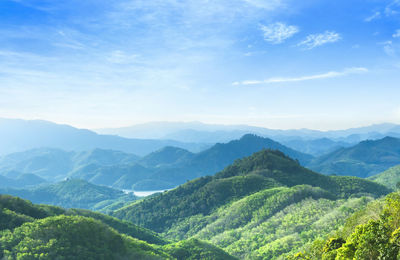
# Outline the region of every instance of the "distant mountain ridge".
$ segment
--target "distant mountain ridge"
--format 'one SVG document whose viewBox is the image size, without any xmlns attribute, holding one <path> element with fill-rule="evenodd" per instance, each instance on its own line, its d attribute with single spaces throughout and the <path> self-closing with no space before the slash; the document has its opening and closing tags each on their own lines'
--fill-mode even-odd
<svg viewBox="0 0 400 260">
<path fill-rule="evenodd" d="M 112 183 L 119 188 L 141 190 L 158 190 L 172 188 L 184 183 L 189 180 L 206 175 L 212 175 L 232 163 L 237 159 L 250 155 L 263 149 L 276 149 L 281 151 L 304 164 L 310 162 L 313 157 L 309 155 L 298 152 L 270 139 L 248 134 L 239 139 L 226 143 L 219 143 L 202 152 L 194 154 L 178 148 L 169 147 L 162 149 L 147 156 L 138 161 L 137 165 L 118 165 L 106 167 L 98 167 L 94 166 L 90 169 L 82 169 L 71 174 L 71 177 L 82 178 L 99 185 L 109 185 Z"/>
<path fill-rule="evenodd" d="M 92 131 L 84 129 L 78 129 L 67 125 L 63 125 L 41 120 L 0 119 L 0 140 L 1 144 L 0 151 L 0 155 L 3 155 L 32 149 L 45 147 L 78 151 L 91 150 L 96 148 L 117 150 L 142 156 L 166 146 L 174 146 L 184 148 L 195 152 L 208 148 L 207 144 L 184 143 L 179 141 L 146 139 L 131 139 L 110 135 L 100 135 Z"/>
<path fill-rule="evenodd" d="M 369 140 L 361 142 L 354 146 L 340 149 L 329 154 L 316 158 L 306 166 L 316 171 L 327 174 L 348 175 L 356 176 L 365 178 L 381 172 L 393 166 L 400 164 L 400 138 L 387 137 L 377 140 Z"/>
<path fill-rule="evenodd" d="M 199 122 L 152 122 L 148 123 L 118 128 L 113 128 L 97 129 L 96 132 L 107 134 L 114 134 L 126 137 L 135 138 L 152 138 L 178 140 L 188 142 L 195 142 L 199 140 L 208 140 L 211 142 L 224 142 L 239 138 L 245 134 L 250 133 L 271 138 L 278 141 L 287 140 L 288 137 L 305 140 L 326 138 L 333 139 L 337 141 L 352 142 L 358 142 L 368 139 L 378 139 L 388 135 L 400 137 L 400 125 L 389 123 L 376 124 L 364 127 L 360 127 L 341 130 L 337 130 L 323 131 L 307 129 L 291 129 L 287 130 L 273 129 L 244 125 L 229 125 L 207 124 Z"/>
</svg>

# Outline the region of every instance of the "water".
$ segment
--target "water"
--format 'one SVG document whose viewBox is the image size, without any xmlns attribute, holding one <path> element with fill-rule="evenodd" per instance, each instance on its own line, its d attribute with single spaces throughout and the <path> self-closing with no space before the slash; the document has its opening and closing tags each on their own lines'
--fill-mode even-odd
<svg viewBox="0 0 400 260">
<path fill-rule="evenodd" d="M 144 191 L 143 191 L 125 190 L 127 189 L 123 190 L 126 194 L 132 193 L 136 196 L 140 197 L 144 197 L 149 196 L 156 193 L 159 193 L 170 190 L 171 189 L 160 190 Z"/>
</svg>

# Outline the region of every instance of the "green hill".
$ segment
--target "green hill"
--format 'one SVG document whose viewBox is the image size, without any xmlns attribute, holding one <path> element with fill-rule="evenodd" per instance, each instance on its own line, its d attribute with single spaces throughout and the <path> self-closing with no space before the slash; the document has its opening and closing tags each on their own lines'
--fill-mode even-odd
<svg viewBox="0 0 400 260">
<path fill-rule="evenodd" d="M 241 139 L 222 144 L 217 144 L 202 152 L 194 154 L 179 148 L 167 147 L 151 154 L 141 159 L 138 164 L 105 166 L 88 165 L 71 173 L 70 176 L 84 179 L 99 185 L 111 185 L 115 187 L 126 189 L 145 190 L 158 190 L 169 189 L 193 179 L 203 176 L 213 174 L 223 169 L 237 159 L 250 155 L 263 149 L 276 149 L 283 152 L 292 158 L 296 159 L 305 164 L 311 160 L 312 156 L 298 152 L 280 144 L 268 138 L 264 138 L 249 134 L 242 137 Z"/>
<path fill-rule="evenodd" d="M 187 240 L 171 243 L 161 238 L 153 232 L 126 222 L 105 215 L 84 210 L 67 210 L 56 207 L 44 205 L 35 205 L 19 198 L 6 195 L 0 195 L 0 258 L 9 259 L 75 259 L 79 260 L 96 259 L 173 259 L 181 260 L 186 259 L 236 259 L 217 247 L 195 239 Z"/>
<path fill-rule="evenodd" d="M 33 201 L 35 203 L 55 205 L 70 208 L 75 208 L 94 209 L 99 204 L 101 204 L 103 208 L 113 203 L 120 201 L 132 201 L 137 198 L 131 194 L 126 194 L 119 190 L 116 190 L 108 187 L 95 185 L 83 180 L 75 179 L 70 179 L 54 184 L 42 185 L 38 187 L 27 189 L 6 189 L 0 190 L 1 193 L 17 196 Z"/>
<path fill-rule="evenodd" d="M 139 163 L 147 167 L 154 167 L 156 168 L 164 166 L 171 166 L 179 164 L 183 162 L 184 161 L 190 160 L 194 155 L 194 154 L 184 149 L 176 147 L 167 146 L 157 151 L 151 153 L 140 160 Z"/>
<path fill-rule="evenodd" d="M 371 202 L 363 209 L 354 213 L 346 221 L 345 225 L 341 228 L 334 230 L 329 239 L 316 239 L 302 250 L 287 257 L 287 259 L 342 259 L 346 260 L 357 259 L 400 259 L 400 249 L 399 245 L 400 237 L 400 224 L 399 220 L 400 212 L 400 192 L 390 193 L 385 199 Z"/>
<path fill-rule="evenodd" d="M 399 188 L 397 184 L 400 182 L 400 165 L 395 166 L 381 173 L 368 178 L 369 179 L 376 182 L 386 186 L 394 190 Z"/>
<path fill-rule="evenodd" d="M 296 161 L 278 151 L 264 150 L 237 161 L 212 177 L 208 176 L 196 179 L 169 191 L 135 202 L 114 212 L 114 216 L 156 231 L 173 240 L 196 238 L 209 242 L 242 259 L 275 259 L 280 255 L 295 251 L 319 236 L 327 236 L 332 230 L 343 225 L 346 218 L 351 214 L 364 206 L 375 197 L 383 196 L 391 191 L 387 188 L 371 181 L 353 177 L 327 176 L 313 172 L 303 167 Z"/>
<path fill-rule="evenodd" d="M 347 148 L 343 148 L 326 155 L 316 158 L 306 166 L 311 169 L 321 173 L 330 174 L 356 176 L 365 178 L 376 174 L 386 170 L 391 167 L 400 164 L 400 139 L 392 137 L 386 137 L 382 139 L 373 141 L 364 141 L 354 146 Z"/>
</svg>

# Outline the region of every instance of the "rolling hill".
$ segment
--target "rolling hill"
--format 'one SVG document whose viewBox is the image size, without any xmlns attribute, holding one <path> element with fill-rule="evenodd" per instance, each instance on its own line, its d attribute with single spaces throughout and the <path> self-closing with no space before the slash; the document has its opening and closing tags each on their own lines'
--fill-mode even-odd
<svg viewBox="0 0 400 260">
<path fill-rule="evenodd" d="M 103 186 L 98 186 L 87 182 L 83 180 L 74 179 L 70 179 L 55 184 L 41 185 L 37 187 L 26 189 L 0 189 L 0 193 L 4 194 L 8 194 L 21 197 L 29 200 L 35 203 L 55 205 L 70 208 L 96 209 L 100 210 L 116 202 L 130 202 L 137 199 L 133 194 L 126 194 L 122 191 Z"/>
<path fill-rule="evenodd" d="M 307 165 L 310 169 L 326 174 L 347 175 L 361 177 L 368 177 L 384 171 L 393 166 L 400 164 L 400 139 L 392 137 L 386 137 L 379 140 L 370 140 L 364 141 L 354 146 L 340 149 L 329 154 L 317 158 Z"/>
<path fill-rule="evenodd" d="M 135 165 L 118 165 L 106 167 L 95 167 L 83 168 L 76 172 L 71 173 L 71 177 L 78 178 L 82 178 L 99 185 L 111 185 L 118 188 L 141 190 L 159 190 L 172 188 L 184 183 L 189 180 L 206 175 L 211 175 L 219 171 L 236 160 L 263 149 L 278 149 L 289 156 L 298 160 L 302 163 L 308 163 L 312 158 L 312 156 L 298 152 L 280 144 L 270 139 L 260 137 L 253 135 L 245 135 L 241 139 L 232 141 L 224 144 L 219 143 L 202 152 L 194 154 L 178 148 L 168 147 L 152 153 L 142 159 Z"/>
<path fill-rule="evenodd" d="M 15 197 L 0 194 L 0 257 L 7 259 L 75 259 L 79 260 L 96 259 L 150 259 L 174 259 L 178 260 L 191 259 L 208 259 L 225 260 L 236 259 L 217 247 L 197 239 L 184 240 L 172 243 L 162 238 L 153 232 L 123 221 L 101 214 L 83 210 L 67 210 L 56 207 L 44 205 L 34 205 L 28 201 Z"/>
<path fill-rule="evenodd" d="M 241 259 L 275 259 L 279 256 L 296 250 L 317 236 L 326 236 L 330 231 L 343 224 L 346 217 L 364 206 L 374 198 L 389 193 L 390 189 L 370 181 L 353 177 L 327 176 L 313 172 L 303 167 L 299 163 L 278 151 L 264 150 L 243 159 L 239 160 L 213 176 L 202 177 L 186 183 L 175 189 L 133 203 L 115 211 L 112 215 L 161 233 L 171 239 L 178 239 L 198 238 L 215 244 Z"/>
<path fill-rule="evenodd" d="M 400 165 L 397 165 L 383 172 L 368 178 L 369 179 L 376 182 L 386 186 L 394 190 L 399 189 L 398 183 L 400 182 Z"/>
</svg>

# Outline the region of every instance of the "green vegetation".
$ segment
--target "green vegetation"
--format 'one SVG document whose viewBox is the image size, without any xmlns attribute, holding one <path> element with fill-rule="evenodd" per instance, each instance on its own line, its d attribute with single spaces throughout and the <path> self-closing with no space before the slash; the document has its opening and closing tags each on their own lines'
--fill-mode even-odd
<svg viewBox="0 0 400 260">
<path fill-rule="evenodd" d="M 93 219 L 79 216 L 65 216 L 61 215 L 25 223 L 11 231 L 3 232 L 0 241 L 2 253 L 6 259 L 102 259 L 121 259 L 138 258 L 159 259 L 167 256 L 152 246 L 144 242 L 120 234 L 106 225 Z"/>
<path fill-rule="evenodd" d="M 306 166 L 311 169 L 321 173 L 330 174 L 356 176 L 365 178 L 379 173 L 386 170 L 391 167 L 400 164 L 400 139 L 392 137 L 386 137 L 382 139 L 374 141 L 364 141 L 354 146 L 347 148 L 343 148 L 326 155 L 316 158 Z"/>
<path fill-rule="evenodd" d="M 165 246 L 164 249 L 172 256 L 179 260 L 195 260 L 199 259 L 210 260 L 233 260 L 238 259 L 228 254 L 224 251 L 217 247 L 207 243 L 201 241 L 197 239 L 184 240 L 176 243 Z"/>
<path fill-rule="evenodd" d="M 7 195 L 0 195 L 0 259 L 81 259 L 183 259 L 236 259 L 219 248 L 210 244 L 194 239 L 174 243 L 170 243 L 153 232 L 124 221 L 108 216 L 86 210 L 71 209 L 67 210 L 58 207 L 43 205 L 35 205 L 28 201 Z"/>
<path fill-rule="evenodd" d="M 302 252 L 292 255 L 289 259 L 399 259 L 400 255 L 399 233 L 400 231 L 400 193 L 396 192 L 388 195 L 384 200 L 371 202 L 366 208 L 356 213 L 346 221 L 344 227 L 336 231 L 331 238 L 321 243 L 321 240 L 314 241 L 312 245 Z"/>
<path fill-rule="evenodd" d="M 173 188 L 190 180 L 220 171 L 235 160 L 266 148 L 279 150 L 304 164 L 308 163 L 312 158 L 312 156 L 293 150 L 270 139 L 251 135 L 245 135 L 241 139 L 222 144 L 217 144 L 206 150 L 195 154 L 183 149 L 169 146 L 154 152 L 141 159 L 134 155 L 117 151 L 97 149 L 84 152 L 69 152 L 57 149 L 37 149 L 13 154 L 0 158 L 0 175 L 14 178 L 23 173 L 35 174 L 43 178 L 47 181 L 59 181 L 67 177 L 84 180 L 97 185 L 105 185 L 120 189 L 151 190 L 159 190 Z M 14 184 L 5 187 L 22 187 Z"/>
<path fill-rule="evenodd" d="M 127 203 L 137 199 L 133 194 L 126 194 L 121 191 L 113 189 L 108 187 L 95 185 L 83 180 L 74 179 L 70 179 L 56 184 L 43 185 L 38 187 L 24 190 L 11 189 L 1 190 L 2 193 L 22 197 L 30 200 L 35 203 L 48 204 L 69 208 L 75 207 L 76 208 L 95 209 L 99 211 L 103 210 L 107 212 L 107 207 L 117 202 Z"/>
<path fill-rule="evenodd" d="M 304 168 L 296 161 L 289 158 L 279 151 L 264 150 L 237 161 L 212 177 L 208 176 L 196 179 L 169 191 L 135 202 L 114 212 L 114 216 L 124 219 L 161 233 L 170 240 L 178 240 L 195 238 L 203 240 L 220 247 L 229 253 L 242 259 L 275 259 L 283 255 L 296 252 L 301 248 L 308 246 L 319 237 L 325 238 L 333 231 L 343 226 L 347 217 L 364 207 L 375 198 L 390 193 L 389 189 L 382 185 L 367 180 L 354 177 L 328 176 L 316 173 Z"/>
<path fill-rule="evenodd" d="M 369 179 L 376 182 L 386 186 L 394 190 L 398 190 L 400 188 L 399 183 L 400 185 L 400 165 L 393 167 L 381 173 L 371 177 Z"/>
</svg>

